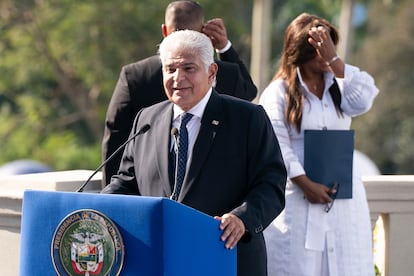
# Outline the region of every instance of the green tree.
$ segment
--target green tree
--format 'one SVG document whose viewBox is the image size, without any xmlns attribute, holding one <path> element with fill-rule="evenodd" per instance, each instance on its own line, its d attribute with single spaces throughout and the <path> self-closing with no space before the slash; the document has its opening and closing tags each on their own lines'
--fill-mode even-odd
<svg viewBox="0 0 414 276">
<path fill-rule="evenodd" d="M 156 52 L 156 42 L 154 34 L 159 32 L 159 26 L 152 21 L 162 22 L 162 10 L 160 6 L 154 6 L 151 1 L 140 1 L 139 5 L 132 1 L 118 3 L 118 1 L 3 1 L 0 6 L 0 47 L 2 55 L 0 66 L 2 78 L 0 82 L 0 112 L 3 122 L 0 128 L 0 136 L 4 150 L 0 158 L 0 163 L 22 158 L 30 158 L 42 161 L 57 169 L 94 168 L 100 159 L 100 142 L 103 131 L 103 120 L 107 105 L 121 65 L 128 60 Z M 136 39 L 129 39 L 133 35 L 137 35 Z"/>
<path fill-rule="evenodd" d="M 0 138 L 2 142 L 2 153 L 0 157 L 0 164 L 16 159 L 29 158 L 44 162 L 58 170 L 74 169 L 78 168 L 93 169 L 100 163 L 100 148 L 106 110 L 122 65 L 155 54 L 161 38 L 160 27 L 164 20 L 164 11 L 169 1 L 161 1 L 143 0 L 139 1 L 93 0 L 82 1 L 64 0 L 25 0 L 21 1 L 5 0 L 0 3 L 0 51 L 2 55 L 0 62 L 0 115 L 2 119 L 0 126 Z M 200 1 L 205 8 L 207 19 L 214 17 L 223 17 L 227 26 L 230 38 L 236 47 L 244 49 L 243 55 L 247 55 L 249 42 L 241 35 L 249 32 L 251 1 L 247 1 L 227 0 L 222 2 L 210 1 Z M 222 6 L 235 7 L 236 17 Z"/>
<path fill-rule="evenodd" d="M 42 161 L 58 170 L 83 168 L 94 169 L 100 162 L 100 147 L 106 110 L 122 65 L 154 54 L 161 39 L 160 28 L 168 1 L 143 0 L 139 1 L 95 0 L 78 1 L 70 0 L 24 0 L 20 1 L 4 0 L 0 2 L 0 104 L 2 153 L 0 157 L 0 164 L 20 158 L 29 158 Z M 354 127 L 357 131 L 357 148 L 368 154 L 379 166 L 383 173 L 408 173 L 412 172 L 413 147 L 410 142 L 413 133 L 410 88 L 412 83 L 409 63 L 413 56 L 413 25 L 409 12 L 414 8 L 411 0 L 377 1 L 356 1 L 369 4 L 369 22 L 358 29 L 350 61 L 372 74 L 376 79 L 381 92 L 369 113 L 355 120 Z M 337 24 L 341 6 L 341 0 L 317 0 L 294 1 L 281 0 L 273 2 L 272 48 L 272 66 L 269 70 L 269 80 L 274 73 L 282 46 L 284 30 L 289 22 L 301 12 L 315 13 Z M 205 9 L 206 19 L 220 16 L 224 19 L 230 39 L 248 66 L 250 59 L 252 0 L 225 0 L 221 1 L 199 0 Z"/>
<path fill-rule="evenodd" d="M 369 12 L 369 23 L 367 27 L 367 37 L 354 60 L 359 60 L 362 67 L 374 76 L 380 92 L 371 111 L 355 121 L 355 126 L 358 130 L 357 135 L 357 146 L 369 155 L 378 165 L 383 174 L 411 174 L 414 170 L 414 145 L 411 140 L 414 135 L 414 112 L 412 106 L 414 96 L 411 92 L 414 85 L 412 69 L 412 61 L 414 57 L 414 23 L 412 19 L 412 12 L 414 8 L 414 3 L 408 0 L 390 1 L 388 5 L 378 1 L 371 1 Z"/>
<path fill-rule="evenodd" d="M 305 12 L 318 15 L 325 18 L 337 26 L 339 17 L 341 5 L 341 0 L 322 0 L 318 1 L 312 0 L 296 1 L 280 0 L 278 1 L 274 1 L 273 10 L 272 37 L 272 66 L 270 69 L 269 81 L 272 78 L 277 68 L 283 46 L 284 34 L 286 28 L 291 21 L 301 13 Z"/>
</svg>

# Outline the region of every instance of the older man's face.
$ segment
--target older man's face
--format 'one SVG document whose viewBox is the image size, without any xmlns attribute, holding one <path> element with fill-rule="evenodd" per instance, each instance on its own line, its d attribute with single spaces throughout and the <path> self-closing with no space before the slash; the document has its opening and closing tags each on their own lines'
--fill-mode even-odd
<svg viewBox="0 0 414 276">
<path fill-rule="evenodd" d="M 217 71 L 217 65 L 214 63 L 210 65 L 207 71 L 198 55 L 191 54 L 186 52 L 182 52 L 177 50 L 173 50 L 168 52 L 167 56 L 163 64 L 163 79 L 165 91 L 168 98 L 174 103 L 179 106 L 182 110 L 187 111 L 197 104 L 206 94 L 212 85 Z"/>
</svg>

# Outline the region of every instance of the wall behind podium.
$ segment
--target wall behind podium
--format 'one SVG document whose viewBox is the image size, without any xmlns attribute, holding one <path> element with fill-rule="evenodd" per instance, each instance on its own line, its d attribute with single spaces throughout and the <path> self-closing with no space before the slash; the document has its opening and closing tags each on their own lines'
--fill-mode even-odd
<svg viewBox="0 0 414 276">
<path fill-rule="evenodd" d="M 74 170 L 72 171 L 63 171 L 42 173 L 2 176 L 0 178 L 0 243 L 3 249 L 0 252 L 0 259 L 3 260 L 0 266 L 0 275 L 15 276 L 19 275 L 20 237 L 21 212 L 23 193 L 26 189 L 53 191 L 76 191 L 93 172 L 88 170 Z M 99 192 L 101 187 L 101 180 L 102 176 L 99 171 L 92 179 L 88 186 L 86 187 L 85 192 Z"/>
</svg>

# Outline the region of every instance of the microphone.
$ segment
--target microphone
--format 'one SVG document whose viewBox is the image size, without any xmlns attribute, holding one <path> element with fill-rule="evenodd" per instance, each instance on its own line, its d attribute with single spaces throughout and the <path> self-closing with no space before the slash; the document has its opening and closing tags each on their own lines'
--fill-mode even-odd
<svg viewBox="0 0 414 276">
<path fill-rule="evenodd" d="M 80 187 L 76 192 L 83 192 L 83 191 L 86 186 L 90 181 L 95 174 L 104 166 L 111 160 L 112 160 L 115 155 L 120 151 L 132 140 L 139 135 L 146 133 L 150 128 L 150 126 L 149 124 L 145 124 L 144 126 L 140 128 L 138 132 L 136 133 L 120 146 L 105 160 L 101 163 L 101 164 L 92 174 Z"/>
<path fill-rule="evenodd" d="M 178 139 L 179 133 L 178 129 L 174 127 L 174 128 L 171 129 L 171 134 L 174 138 L 174 145 L 175 157 L 174 176 L 174 184 L 173 191 L 170 197 L 170 199 L 176 200 L 178 195 L 176 195 L 178 170 L 177 171 L 178 161 Z"/>
<path fill-rule="evenodd" d="M 178 144 L 178 139 L 179 133 L 178 129 L 174 127 L 174 128 L 171 129 L 171 134 L 174 138 L 175 142 L 175 147 L 177 150 Z"/>
</svg>

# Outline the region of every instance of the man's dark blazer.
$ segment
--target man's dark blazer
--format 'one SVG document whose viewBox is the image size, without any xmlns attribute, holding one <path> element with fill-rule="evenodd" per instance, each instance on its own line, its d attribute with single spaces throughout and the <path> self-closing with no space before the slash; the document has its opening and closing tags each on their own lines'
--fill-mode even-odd
<svg viewBox="0 0 414 276">
<path fill-rule="evenodd" d="M 259 105 L 217 93 L 213 91 L 202 117 L 200 130 L 194 145 L 191 161 L 188 172 L 185 177 L 178 201 L 211 216 L 220 216 L 226 213 L 233 213 L 243 221 L 248 233 L 238 245 L 238 275 L 253 275 L 257 276 L 266 275 L 266 251 L 262 232 L 283 209 L 285 202 L 284 196 L 286 177 L 286 172 L 278 142 L 270 122 L 263 108 Z M 150 125 L 149 131 L 133 140 L 125 149 L 122 159 L 119 174 L 113 177 L 110 184 L 103 189 L 101 193 L 116 193 L 149 196 L 170 197 L 173 186 L 169 164 L 170 134 L 173 110 L 173 104 L 167 100 L 142 110 L 138 113 L 132 129 L 131 135 L 146 124 Z"/>
<path fill-rule="evenodd" d="M 133 121 L 138 111 L 145 107 L 161 102 L 167 99 L 163 86 L 161 62 L 158 56 L 153 56 L 143 60 L 124 66 L 121 71 L 120 76 L 111 99 L 106 115 L 104 135 L 102 145 L 102 156 L 103 160 L 107 159 L 120 145 L 126 141 L 132 127 Z M 220 56 L 221 61 L 217 61 L 219 69 L 218 68 L 216 89 L 221 93 L 230 95 L 250 101 L 256 97 L 257 89 L 252 80 L 245 66 L 236 52 L 232 47 Z M 109 183 L 111 176 L 117 173 L 120 163 L 121 155 L 120 153 L 106 164 L 103 171 L 103 186 Z"/>
</svg>

